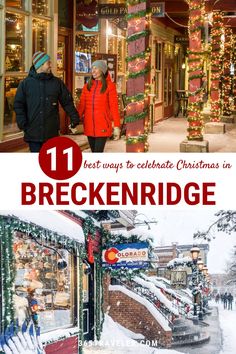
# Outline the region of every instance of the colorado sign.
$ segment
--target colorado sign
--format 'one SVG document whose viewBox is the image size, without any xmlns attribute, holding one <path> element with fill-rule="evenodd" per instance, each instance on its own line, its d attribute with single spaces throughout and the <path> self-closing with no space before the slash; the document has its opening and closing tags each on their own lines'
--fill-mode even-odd
<svg viewBox="0 0 236 354">
<path fill-rule="evenodd" d="M 131 243 L 114 245 L 104 250 L 102 254 L 102 263 L 103 267 L 107 268 L 111 268 L 115 269 L 123 267 L 128 268 L 149 268 L 148 249 L 148 243 L 142 242 L 140 243 Z"/>
</svg>

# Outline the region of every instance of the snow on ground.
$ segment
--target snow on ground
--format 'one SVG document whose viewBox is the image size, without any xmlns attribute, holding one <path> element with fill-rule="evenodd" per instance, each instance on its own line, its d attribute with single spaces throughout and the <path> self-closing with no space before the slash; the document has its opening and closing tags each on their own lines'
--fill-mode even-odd
<svg viewBox="0 0 236 354">
<path fill-rule="evenodd" d="M 223 334 L 222 332 L 223 338 L 223 346 L 222 350 L 219 354 L 235 354 L 236 352 L 236 338 L 235 333 L 236 313 L 236 306 L 234 303 L 233 306 L 233 310 L 224 310 L 222 304 L 218 304 L 219 312 L 220 327 L 221 327 Z"/>
<path fill-rule="evenodd" d="M 130 331 L 128 337 L 126 331 L 122 329 L 122 327 L 117 325 L 117 323 L 113 321 L 111 317 L 105 314 L 105 318 L 102 336 L 100 342 L 89 342 L 84 348 L 84 354 L 93 354 L 97 353 L 106 354 L 178 354 L 182 353 L 174 350 L 158 349 L 152 348 L 146 345 L 138 343 L 131 338 Z"/>
</svg>

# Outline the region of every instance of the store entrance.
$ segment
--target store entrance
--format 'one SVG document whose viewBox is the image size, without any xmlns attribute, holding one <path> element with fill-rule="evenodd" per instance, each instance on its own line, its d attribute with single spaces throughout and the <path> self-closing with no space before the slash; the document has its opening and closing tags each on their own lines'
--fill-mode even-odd
<svg viewBox="0 0 236 354">
<path fill-rule="evenodd" d="M 88 341 L 94 339 L 94 265 L 91 264 L 89 269 L 84 263 L 83 268 L 84 272 L 83 277 L 83 328 L 84 340 Z"/>
<path fill-rule="evenodd" d="M 57 61 L 57 76 L 61 78 L 67 87 L 70 91 L 71 93 L 72 87 L 72 82 L 73 66 L 68 63 L 73 63 L 73 58 L 71 56 L 72 51 L 71 46 L 72 41 L 71 37 L 71 33 L 69 29 L 58 33 L 58 38 Z M 68 130 L 69 120 L 61 106 L 60 107 L 59 111 L 60 115 L 60 125 L 61 133 L 63 134 L 67 134 Z"/>
</svg>

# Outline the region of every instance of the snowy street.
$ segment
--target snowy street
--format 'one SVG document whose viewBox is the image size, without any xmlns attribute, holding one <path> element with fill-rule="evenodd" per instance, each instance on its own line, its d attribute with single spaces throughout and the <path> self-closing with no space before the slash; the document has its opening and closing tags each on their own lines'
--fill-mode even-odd
<svg viewBox="0 0 236 354">
<path fill-rule="evenodd" d="M 140 344 L 130 338 L 134 338 L 135 334 L 117 325 L 112 319 L 112 318 L 106 315 L 105 318 L 104 327 L 101 339 L 101 342 L 97 345 L 93 345 L 93 342 L 89 342 L 87 346 L 84 347 L 84 353 L 87 354 L 101 353 L 102 354 L 180 354 L 181 351 L 158 349 L 152 348 L 142 344 Z"/>
<path fill-rule="evenodd" d="M 224 310 L 222 304 L 218 304 L 220 327 L 216 322 L 214 317 L 211 322 L 206 319 L 206 322 L 209 322 L 211 335 L 213 335 L 213 328 L 210 328 L 215 323 L 216 327 L 214 331 L 218 336 L 222 336 L 223 340 L 222 349 L 219 353 L 219 347 L 222 340 L 220 337 L 216 343 L 214 339 L 209 342 L 197 347 L 189 348 L 184 347 L 177 350 L 167 349 L 155 349 L 138 343 L 131 339 L 131 335 L 119 326 L 107 315 L 104 325 L 104 330 L 102 334 L 101 342 L 97 345 L 91 342 L 85 347 L 84 352 L 86 354 L 93 354 L 98 352 L 105 354 L 158 354 L 175 354 L 184 353 L 188 354 L 193 353 L 201 353 L 205 354 L 212 353 L 217 354 L 235 354 L 236 343 L 236 339 L 234 331 L 234 327 L 236 322 L 236 306 L 233 306 L 233 310 Z M 211 306 L 216 306 L 214 301 Z"/>
<path fill-rule="evenodd" d="M 222 350 L 219 354 L 235 354 L 236 350 L 236 338 L 235 333 L 236 313 L 236 307 L 234 303 L 233 308 L 233 310 L 224 310 L 222 304 L 219 304 L 219 311 L 220 325 L 223 332 L 222 334 L 223 336 L 223 346 Z"/>
</svg>

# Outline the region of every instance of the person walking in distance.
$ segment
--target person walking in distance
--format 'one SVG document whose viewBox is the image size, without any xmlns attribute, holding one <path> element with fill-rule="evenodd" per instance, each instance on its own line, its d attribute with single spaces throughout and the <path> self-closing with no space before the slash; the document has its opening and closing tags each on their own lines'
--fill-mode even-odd
<svg viewBox="0 0 236 354">
<path fill-rule="evenodd" d="M 16 114 L 16 118 L 19 129 L 24 131 L 24 140 L 29 144 L 30 152 L 39 152 L 43 144 L 49 139 L 58 136 L 60 129 L 59 102 L 71 120 L 71 127 L 74 128 L 79 124 L 79 116 L 73 102 L 72 96 L 62 80 L 56 77 L 52 73 L 51 61 L 48 54 L 39 51 L 34 54 L 32 60 L 32 64 L 28 76 L 22 81 L 18 87 L 14 103 L 14 107 Z"/>
<path fill-rule="evenodd" d="M 120 135 L 120 117 L 118 107 L 118 98 L 115 84 L 111 80 L 105 61 L 101 60 L 97 60 L 92 63 L 92 76 L 86 85 L 84 85 L 79 103 L 77 107 L 80 116 L 84 126 L 84 134 L 88 137 L 88 141 L 92 152 L 103 152 L 107 138 L 112 135 L 112 120 L 114 123 L 114 131 L 113 135 L 115 140 L 119 139 Z"/>
<path fill-rule="evenodd" d="M 224 310 L 225 309 L 227 309 L 228 295 L 226 291 L 223 297 Z"/>
<path fill-rule="evenodd" d="M 228 300 L 228 310 L 232 310 L 233 296 L 231 293 L 229 293 L 227 298 Z"/>
</svg>

